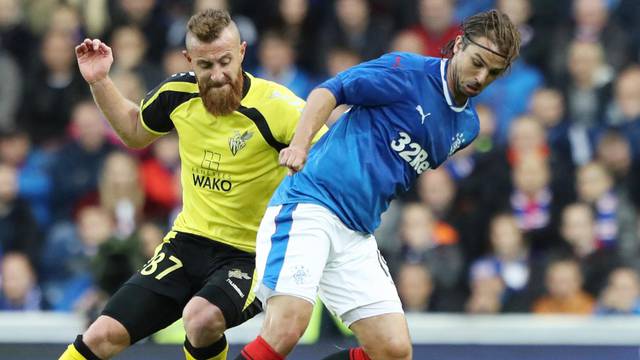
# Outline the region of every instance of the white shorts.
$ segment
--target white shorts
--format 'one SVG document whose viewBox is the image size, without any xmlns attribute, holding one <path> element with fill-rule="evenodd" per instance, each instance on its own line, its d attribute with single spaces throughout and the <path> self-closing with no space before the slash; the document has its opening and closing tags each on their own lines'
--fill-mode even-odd
<svg viewBox="0 0 640 360">
<path fill-rule="evenodd" d="M 259 228 L 257 239 L 256 267 L 259 283 L 257 295 L 264 304 L 269 297 L 276 295 L 292 295 L 306 300 L 314 304 L 318 295 L 330 311 L 339 317 L 348 326 L 359 319 L 390 313 L 404 313 L 396 289 L 385 262 L 378 250 L 374 236 L 356 232 L 346 227 L 337 216 L 322 206 L 311 204 L 288 204 L 268 208 Z"/>
</svg>

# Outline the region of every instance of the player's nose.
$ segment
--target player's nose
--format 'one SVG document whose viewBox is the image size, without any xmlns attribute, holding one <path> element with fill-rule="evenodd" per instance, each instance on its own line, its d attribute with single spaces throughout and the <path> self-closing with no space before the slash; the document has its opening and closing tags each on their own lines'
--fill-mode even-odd
<svg viewBox="0 0 640 360">
<path fill-rule="evenodd" d="M 217 69 L 215 68 L 211 71 L 210 78 L 212 82 L 217 84 L 224 83 L 225 81 L 225 77 L 224 72 L 220 69 L 219 68 Z"/>
<path fill-rule="evenodd" d="M 488 72 L 487 70 L 483 68 L 484 69 L 480 69 L 479 73 L 476 75 L 476 79 L 477 81 L 480 85 L 484 85 L 487 80 L 488 76 Z"/>
</svg>

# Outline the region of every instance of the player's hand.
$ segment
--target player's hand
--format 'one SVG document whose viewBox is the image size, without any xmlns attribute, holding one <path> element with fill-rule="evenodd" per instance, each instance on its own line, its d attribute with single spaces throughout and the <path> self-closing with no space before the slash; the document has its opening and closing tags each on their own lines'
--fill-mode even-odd
<svg viewBox="0 0 640 360">
<path fill-rule="evenodd" d="M 75 51 L 80 71 L 84 79 L 90 84 L 97 82 L 106 78 L 113 62 L 113 56 L 111 48 L 98 39 L 85 39 L 82 43 L 75 47 Z"/>
<path fill-rule="evenodd" d="M 280 151 L 279 158 L 279 162 L 281 166 L 286 166 L 289 170 L 289 176 L 303 169 L 307 156 L 307 150 L 303 148 L 296 146 L 290 146 Z"/>
</svg>

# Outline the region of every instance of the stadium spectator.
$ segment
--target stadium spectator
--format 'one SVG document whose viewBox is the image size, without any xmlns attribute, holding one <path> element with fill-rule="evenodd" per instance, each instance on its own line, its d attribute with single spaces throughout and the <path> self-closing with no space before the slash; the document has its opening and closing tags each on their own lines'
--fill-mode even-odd
<svg viewBox="0 0 640 360">
<path fill-rule="evenodd" d="M 40 61 L 29 72 L 34 76 L 26 78 L 24 84 L 25 90 L 21 107 L 20 123 L 25 126 L 35 144 L 51 148 L 59 148 L 66 138 L 66 130 L 70 120 L 73 106 L 78 100 L 84 98 L 88 93 L 77 70 L 74 66 L 73 49 L 73 42 L 71 37 L 68 33 L 60 32 L 49 32 L 44 35 L 39 51 Z"/>
<path fill-rule="evenodd" d="M 111 31 L 122 26 L 133 26 L 138 27 L 146 39 L 146 46 L 147 50 L 145 58 L 149 62 L 159 66 L 164 51 L 167 46 L 167 35 L 169 27 L 169 20 L 163 8 L 158 0 L 119 0 L 114 2 L 115 6 L 109 7 L 112 9 L 111 18 Z"/>
<path fill-rule="evenodd" d="M 65 33 L 69 35 L 74 43 L 83 39 L 85 35 L 85 32 L 83 28 L 82 19 L 76 7 L 69 4 L 61 3 L 55 7 L 50 15 L 48 27 L 47 31 Z"/>
<path fill-rule="evenodd" d="M 546 270 L 546 278 L 545 282 L 547 294 L 537 299 L 534 304 L 532 309 L 534 313 L 541 314 L 581 314 L 585 315 L 593 312 L 595 303 L 594 298 L 583 290 L 582 291 L 583 280 L 578 263 L 573 260 L 568 259 L 566 260 L 559 260 L 551 263 Z"/>
<path fill-rule="evenodd" d="M 410 203 L 403 207 L 397 238 L 401 244 L 394 254 L 390 252 L 388 260 L 393 273 L 399 272 L 402 264 L 407 263 L 421 264 L 429 268 L 431 277 L 434 284 L 435 292 L 432 306 L 440 310 L 456 311 L 461 308 L 462 301 L 459 289 L 463 268 L 463 258 L 458 242 L 458 235 L 455 229 L 434 217 L 429 207 L 421 203 Z"/>
<path fill-rule="evenodd" d="M 38 226 L 31 209 L 26 201 L 20 198 L 18 194 L 18 172 L 16 168 L 11 165 L 0 162 L 0 255 L 7 252 L 14 251 L 18 251 L 26 254 L 33 264 L 37 264 L 39 259 L 39 254 L 41 243 L 41 235 Z"/>
<path fill-rule="evenodd" d="M 182 53 L 182 48 L 175 48 L 169 49 L 163 54 L 162 68 L 163 76 L 168 77 L 174 74 L 190 71 L 189 64 L 185 59 Z"/>
<path fill-rule="evenodd" d="M 472 292 L 471 297 L 478 296 L 481 298 L 473 300 L 483 303 L 496 295 L 500 300 L 500 312 L 526 312 L 530 307 L 531 297 L 540 287 L 536 266 L 530 251 L 530 247 L 526 242 L 518 225 L 516 218 L 509 214 L 499 214 L 492 218 L 490 225 L 490 235 L 491 251 L 485 256 L 473 262 L 470 268 L 470 280 Z M 503 285 L 499 294 L 475 288 L 486 281 L 490 282 L 495 281 L 490 279 L 498 279 Z"/>
<path fill-rule="evenodd" d="M 399 295 L 403 305 L 403 309 L 407 312 L 426 312 L 432 310 L 431 296 L 434 290 L 434 286 L 431 273 L 429 268 L 419 263 L 402 263 L 396 275 L 396 281 Z"/>
<path fill-rule="evenodd" d="M 572 56 L 571 43 L 578 42 L 600 43 L 604 45 L 603 53 L 607 54 L 605 61 L 616 69 L 620 69 L 627 64 L 630 59 L 631 42 L 628 30 L 622 28 L 611 18 L 607 0 L 573 0 L 571 9 L 572 21 L 558 21 L 559 24 L 550 37 L 550 46 L 548 51 L 550 62 L 549 74 L 552 79 L 556 80 L 562 77 L 565 59 Z"/>
<path fill-rule="evenodd" d="M 401 32 L 396 34 L 391 41 L 389 51 L 394 51 L 409 52 L 417 54 L 423 54 L 425 51 L 424 44 L 420 36 L 416 32 L 405 30 Z"/>
<path fill-rule="evenodd" d="M 43 247 L 41 266 L 42 282 L 45 296 L 53 309 L 59 311 L 86 311 L 94 305 L 96 298 L 95 276 L 92 270 L 92 262 L 98 252 L 100 246 L 114 236 L 115 228 L 114 221 L 106 210 L 98 206 L 86 206 L 78 211 L 76 221 L 57 224 L 52 230 Z"/>
<path fill-rule="evenodd" d="M 574 40 L 568 44 L 568 53 L 566 58 L 567 76 L 554 79 L 554 83 L 563 91 L 567 106 L 567 114 L 569 121 L 582 126 L 582 131 L 586 133 L 582 137 L 588 136 L 590 129 L 604 124 L 606 120 L 606 107 L 611 98 L 613 74 L 612 69 L 605 62 L 605 56 L 604 49 L 601 43 L 582 40 Z M 599 0 L 587 0 L 591 1 L 601 1 Z M 578 130 L 577 126 L 574 131 Z"/>
<path fill-rule="evenodd" d="M 78 103 L 73 109 L 71 117 L 72 126 L 75 133 L 74 138 L 58 151 L 53 162 L 51 172 L 54 190 L 52 199 L 53 205 L 54 220 L 66 220 L 71 218 L 79 202 L 97 190 L 99 171 L 106 156 L 114 150 L 114 146 L 106 141 L 106 125 L 96 105 L 90 99 Z"/>
<path fill-rule="evenodd" d="M 27 26 L 25 21 L 23 8 L 21 0 L 0 0 L 0 49 L 6 50 L 9 55 L 14 58 L 17 64 L 23 71 L 27 69 L 27 65 L 29 64 L 30 56 L 33 52 L 33 45 L 34 37 Z"/>
<path fill-rule="evenodd" d="M 553 152 L 563 159 L 569 173 L 573 173 L 575 170 L 573 165 L 581 165 L 591 160 L 593 146 L 582 125 L 576 123 L 568 120 L 565 113 L 565 103 L 563 95 L 559 90 L 549 87 L 542 87 L 535 91 L 530 100 L 529 107 L 529 114 L 539 122 L 545 128 L 547 136 L 547 142 Z"/>
<path fill-rule="evenodd" d="M 499 314 L 502 309 L 502 296 L 505 290 L 505 286 L 500 277 L 494 274 L 487 273 L 475 278 L 471 278 L 471 293 L 465 305 L 465 312 L 471 314 Z"/>
<path fill-rule="evenodd" d="M 617 246 L 622 236 L 626 239 L 634 239 L 633 235 L 636 230 L 635 220 L 636 222 L 635 212 L 629 200 L 620 196 L 614 187 L 614 180 L 612 176 L 601 163 L 594 161 L 580 167 L 577 172 L 576 185 L 579 200 L 587 203 L 593 207 L 596 221 L 597 234 L 599 241 L 598 246 Z"/>
<path fill-rule="evenodd" d="M 385 17 L 374 16 L 371 11 L 371 6 L 367 0 L 336 0 L 334 7 L 335 18 L 331 18 L 326 21 L 321 32 L 321 55 L 333 46 L 337 45 L 349 48 L 355 50 L 363 60 L 370 60 L 383 54 L 388 47 L 388 43 L 391 37 L 391 25 Z"/>
<path fill-rule="evenodd" d="M 117 87 L 121 90 L 124 96 L 129 100 L 136 103 L 140 102 L 143 98 L 147 91 L 143 80 L 140 76 L 132 72 L 124 71 L 113 74 L 112 79 Z M 109 139 L 113 142 L 117 142 L 115 132 L 109 132 Z"/>
<path fill-rule="evenodd" d="M 37 282 L 35 271 L 27 255 L 19 252 L 9 252 L 0 257 L 0 273 L 2 280 L 0 283 L 0 311 L 33 311 L 44 310 L 46 306 Z"/>
<path fill-rule="evenodd" d="M 125 239 L 129 237 L 133 234 L 142 215 L 145 199 L 144 189 L 140 177 L 139 166 L 137 160 L 132 156 L 123 152 L 113 152 L 106 157 L 98 181 L 98 202 L 110 215 L 115 221 L 115 236 L 121 239 Z"/>
<path fill-rule="evenodd" d="M 545 129 L 536 119 L 529 115 L 524 115 L 514 120 L 509 131 L 508 145 L 490 165 L 493 171 L 493 178 L 496 183 L 493 189 L 494 193 L 492 197 L 484 198 L 488 206 L 503 205 L 495 203 L 493 199 L 500 198 L 500 194 L 509 193 L 512 185 L 510 172 L 517 166 L 520 161 L 530 155 L 534 154 L 541 157 L 548 163 L 551 174 L 550 184 L 556 200 L 562 203 L 574 197 L 573 181 L 574 175 L 570 170 L 571 166 L 566 157 L 560 155 L 548 145 Z"/>
<path fill-rule="evenodd" d="M 525 156 L 513 167 L 511 172 L 513 188 L 510 194 L 504 201 L 508 203 L 507 207 L 515 217 L 521 230 L 525 232 L 530 241 L 533 251 L 547 250 L 555 246 L 554 241 L 557 237 L 555 230 L 557 226 L 559 215 L 564 203 L 562 198 L 555 193 L 551 185 L 551 172 L 547 158 L 538 154 L 533 153 Z"/>
<path fill-rule="evenodd" d="M 179 205 L 180 193 L 180 186 L 175 181 L 180 179 L 175 175 L 180 169 L 180 161 L 178 149 L 178 138 L 174 135 L 169 135 L 159 139 L 151 145 L 152 156 L 142 162 L 140 170 L 146 199 L 145 210 L 146 217 L 167 219 L 169 214 L 175 207 Z"/>
<path fill-rule="evenodd" d="M 419 35 L 422 40 L 424 49 L 424 55 L 437 57 L 441 56 L 441 50 L 447 43 L 458 35 L 460 30 L 458 24 L 454 19 L 454 0 L 420 0 L 415 2 L 417 3 L 417 12 L 419 16 L 419 24 L 412 26 L 409 30 Z"/>
<path fill-rule="evenodd" d="M 276 0 L 277 4 L 277 13 L 276 18 L 271 21 L 270 28 L 279 29 L 290 40 L 294 50 L 297 55 L 296 60 L 297 65 L 308 71 L 319 73 L 324 71 L 325 65 L 324 63 L 326 54 L 321 51 L 319 44 L 319 32 L 324 19 L 324 15 L 319 9 L 318 4 L 308 0 Z"/>
<path fill-rule="evenodd" d="M 420 176 L 415 185 L 415 190 L 421 203 L 427 206 L 439 227 L 442 229 L 448 229 L 451 238 L 455 238 L 458 245 L 466 258 L 472 256 L 475 246 L 470 243 L 478 239 L 473 232 L 477 231 L 475 226 L 474 208 L 458 206 L 457 199 L 457 185 L 445 166 L 426 172 Z"/>
<path fill-rule="evenodd" d="M 112 35 L 113 50 L 115 55 L 113 68 L 114 74 L 121 72 L 133 72 L 143 80 L 145 89 L 150 89 L 163 80 L 162 72 L 156 65 L 144 59 L 147 52 L 147 43 L 141 29 L 135 26 L 128 26 L 121 26 L 114 29 Z"/>
<path fill-rule="evenodd" d="M 46 230 L 52 221 L 51 208 L 51 199 L 53 191 L 53 186 L 50 174 L 50 169 L 54 156 L 32 145 L 28 135 L 24 130 L 18 129 L 14 129 L 0 134 L 0 161 L 15 167 L 18 171 L 18 195 L 28 202 L 41 229 Z"/>
<path fill-rule="evenodd" d="M 549 254 L 551 258 L 556 256 L 561 257 L 570 257 L 574 258 L 579 262 L 584 279 L 584 289 L 593 296 L 597 296 L 605 285 L 606 279 L 610 272 L 617 266 L 621 265 L 621 260 L 617 250 L 613 248 L 603 247 L 598 246 L 599 243 L 596 231 L 596 226 L 593 211 L 590 206 L 584 203 L 575 203 L 567 205 L 563 210 L 560 231 L 561 237 L 565 244 L 569 245 L 569 249 L 560 250 L 561 255 L 554 253 Z"/>
<path fill-rule="evenodd" d="M 637 141 L 640 137 L 640 66 L 636 65 L 628 68 L 619 74 L 615 82 L 615 97 L 609 109 L 609 123 L 619 129 L 627 138 L 631 146 L 633 161 L 640 161 L 640 146 Z"/>
<path fill-rule="evenodd" d="M 602 133 L 599 138 L 596 149 L 596 160 L 602 164 L 613 177 L 616 190 L 622 197 L 627 198 L 631 195 L 635 189 L 634 162 L 628 137 L 623 133 L 616 129 L 611 129 Z"/>
<path fill-rule="evenodd" d="M 141 250 L 144 258 L 147 259 L 152 258 L 157 247 L 157 246 L 161 244 L 167 229 L 155 222 L 149 221 L 145 221 L 139 226 L 138 231 L 138 237 L 140 241 L 141 245 Z"/>
<path fill-rule="evenodd" d="M 306 97 L 316 84 L 316 82 L 311 75 L 296 65 L 295 60 L 297 55 L 290 39 L 288 39 L 284 33 L 276 30 L 269 30 L 264 33 L 261 38 L 259 53 L 259 66 L 255 72 L 256 76 L 282 84 L 291 90 L 297 95 L 302 98 Z"/>
<path fill-rule="evenodd" d="M 0 78 L 4 80 L 0 84 L 0 131 L 8 131 L 16 127 L 17 123 L 17 114 L 21 102 L 22 88 L 22 83 L 19 79 L 19 70 L 18 65 L 15 60 L 7 51 L 2 48 L 1 38 L 0 41 Z"/>
<path fill-rule="evenodd" d="M 602 315 L 620 314 L 633 315 L 640 315 L 640 280 L 638 274 L 635 269 L 622 267 L 617 269 L 610 274 L 607 286 L 603 291 L 596 306 L 595 313 Z"/>
</svg>

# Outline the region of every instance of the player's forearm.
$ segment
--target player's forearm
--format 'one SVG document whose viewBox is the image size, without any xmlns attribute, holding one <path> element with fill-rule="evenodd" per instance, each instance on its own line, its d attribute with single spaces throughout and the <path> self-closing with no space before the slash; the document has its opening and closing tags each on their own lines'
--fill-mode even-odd
<svg viewBox="0 0 640 360">
<path fill-rule="evenodd" d="M 116 87 L 109 77 L 104 79 L 90 84 L 90 88 L 94 99 L 100 109 L 122 141 L 128 146 L 135 147 L 141 147 L 137 138 L 138 131 L 137 127 L 140 126 L 138 119 L 139 106 L 124 97 Z"/>
<path fill-rule="evenodd" d="M 328 90 L 324 88 L 317 88 L 310 93 L 296 130 L 295 134 L 291 142 L 291 146 L 296 146 L 308 149 L 315 135 L 326 123 L 332 111 L 336 106 L 336 100 L 333 94 Z"/>
</svg>

